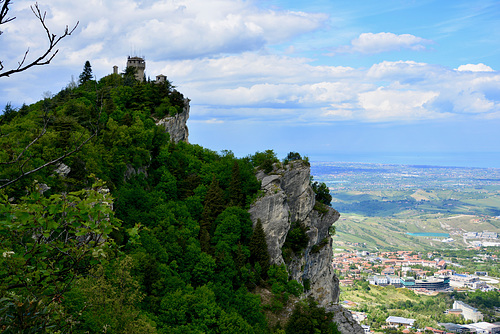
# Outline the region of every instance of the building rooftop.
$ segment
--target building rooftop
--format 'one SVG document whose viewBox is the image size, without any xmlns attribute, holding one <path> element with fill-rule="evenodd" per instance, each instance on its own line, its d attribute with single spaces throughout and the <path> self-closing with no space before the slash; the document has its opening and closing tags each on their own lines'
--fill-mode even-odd
<svg viewBox="0 0 500 334">
<path fill-rule="evenodd" d="M 386 320 L 386 323 L 395 323 L 404 324 L 412 326 L 415 321 L 415 319 L 411 319 L 400 317 L 393 316 L 389 316 Z"/>
<path fill-rule="evenodd" d="M 500 328 L 500 325 L 498 325 L 486 322 L 480 322 L 478 323 L 474 323 L 466 325 L 463 325 L 464 327 L 476 329 L 488 330 Z"/>
</svg>

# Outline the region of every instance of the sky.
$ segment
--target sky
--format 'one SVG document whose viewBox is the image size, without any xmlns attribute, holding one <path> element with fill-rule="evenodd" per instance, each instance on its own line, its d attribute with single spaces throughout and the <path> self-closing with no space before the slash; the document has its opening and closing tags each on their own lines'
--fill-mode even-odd
<svg viewBox="0 0 500 334">
<path fill-rule="evenodd" d="M 59 92 L 82 72 L 85 61 L 89 60 L 98 79 L 110 74 L 114 65 L 124 70 L 127 56 L 144 56 L 146 60 L 146 75 L 153 78 L 162 73 L 190 100 L 189 141 L 216 151 L 230 150 L 240 157 L 272 148 L 281 159 L 290 151 L 299 152 L 314 161 L 340 161 L 500 168 L 500 2 L 484 0 L 382 0 L 337 1 L 333 0 L 209 0 L 41 0 L 37 3 L 47 14 L 47 26 L 59 36 L 67 25 L 79 24 L 73 34 L 61 41 L 58 53 L 51 63 L 0 80 L 0 111 L 9 102 L 15 107 L 36 102 L 48 94 Z M 45 34 L 30 9 L 33 1 L 15 0 L 8 13 L 16 19 L 0 27 L 0 57 L 6 68 L 14 67 L 29 47 L 28 60 L 47 45 Z"/>
</svg>

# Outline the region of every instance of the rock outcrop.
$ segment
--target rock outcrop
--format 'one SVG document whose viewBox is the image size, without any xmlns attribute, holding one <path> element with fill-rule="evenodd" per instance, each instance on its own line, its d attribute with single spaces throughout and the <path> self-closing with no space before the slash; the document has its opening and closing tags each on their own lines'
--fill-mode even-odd
<svg viewBox="0 0 500 334">
<path fill-rule="evenodd" d="M 343 334 L 352 334 L 363 333 L 363 328 L 352 319 L 351 313 L 338 305 L 339 293 L 339 283 L 331 265 L 332 259 L 332 242 L 329 232 L 332 225 L 339 217 L 339 213 L 333 209 L 315 201 L 315 194 L 310 184 L 310 167 L 300 159 L 281 166 L 275 163 L 273 171 L 267 174 L 262 171 L 257 172 L 257 177 L 261 182 L 262 195 L 252 204 L 249 211 L 254 225 L 260 218 L 265 234 L 272 265 L 286 263 L 289 274 L 292 278 L 303 284 L 306 290 L 305 296 L 312 296 L 318 303 L 328 311 L 333 311 L 339 328 Z M 282 250 L 292 223 L 299 223 L 304 227 L 309 240 L 307 246 L 299 254 L 295 254 L 284 261 Z"/>
<path fill-rule="evenodd" d="M 164 127 L 166 132 L 170 134 L 170 139 L 176 143 L 183 141 L 188 143 L 188 136 L 189 134 L 187 125 L 187 121 L 189 117 L 190 107 L 189 102 L 191 101 L 188 99 L 184 99 L 184 107 L 182 112 L 173 116 L 167 116 L 163 118 L 156 122 L 156 125 L 160 125 Z"/>
</svg>

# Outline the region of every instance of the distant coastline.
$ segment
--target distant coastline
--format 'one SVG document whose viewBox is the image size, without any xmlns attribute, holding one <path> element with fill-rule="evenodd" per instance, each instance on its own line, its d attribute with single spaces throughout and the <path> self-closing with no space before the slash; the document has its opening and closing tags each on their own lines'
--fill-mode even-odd
<svg viewBox="0 0 500 334">
<path fill-rule="evenodd" d="M 482 168 L 493 168 L 500 169 L 500 152 L 482 152 L 438 153 L 375 153 L 333 153 L 317 155 L 311 153 L 310 157 L 311 161 L 320 162 L 344 162 L 361 163 L 384 164 L 402 165 L 427 167 L 439 167 Z"/>
</svg>

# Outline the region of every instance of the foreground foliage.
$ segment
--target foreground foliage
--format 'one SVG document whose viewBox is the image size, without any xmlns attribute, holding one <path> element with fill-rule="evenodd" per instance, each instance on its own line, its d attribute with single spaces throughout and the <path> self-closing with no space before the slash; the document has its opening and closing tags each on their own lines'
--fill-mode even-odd
<svg viewBox="0 0 500 334">
<path fill-rule="evenodd" d="M 43 332 L 170 333 L 270 333 L 259 295 L 252 293 L 258 285 L 273 291 L 279 303 L 285 302 L 289 295 L 300 295 L 303 287 L 295 281 L 289 282 L 285 267 L 269 267 L 269 258 L 261 225 L 254 230 L 247 209 L 261 187 L 254 174 L 254 167 L 268 168 L 277 159 L 271 150 L 241 159 L 236 158 L 232 152 L 224 151 L 220 154 L 196 145 L 170 142 L 169 135 L 154 123 L 162 117 L 182 112 L 185 98 L 168 83 L 139 83 L 127 76 L 111 75 L 96 82 L 86 76 L 79 86 L 72 84 L 53 97 L 8 113 L 0 118 L 0 145 L 0 179 L 10 179 L 26 169 L 35 168 L 73 148 L 98 128 L 96 136 L 60 164 L 51 165 L 3 190 L 0 205 L 0 293 L 0 328 L 7 332 Z M 45 123 L 46 131 L 41 137 L 38 131 Z"/>
</svg>

